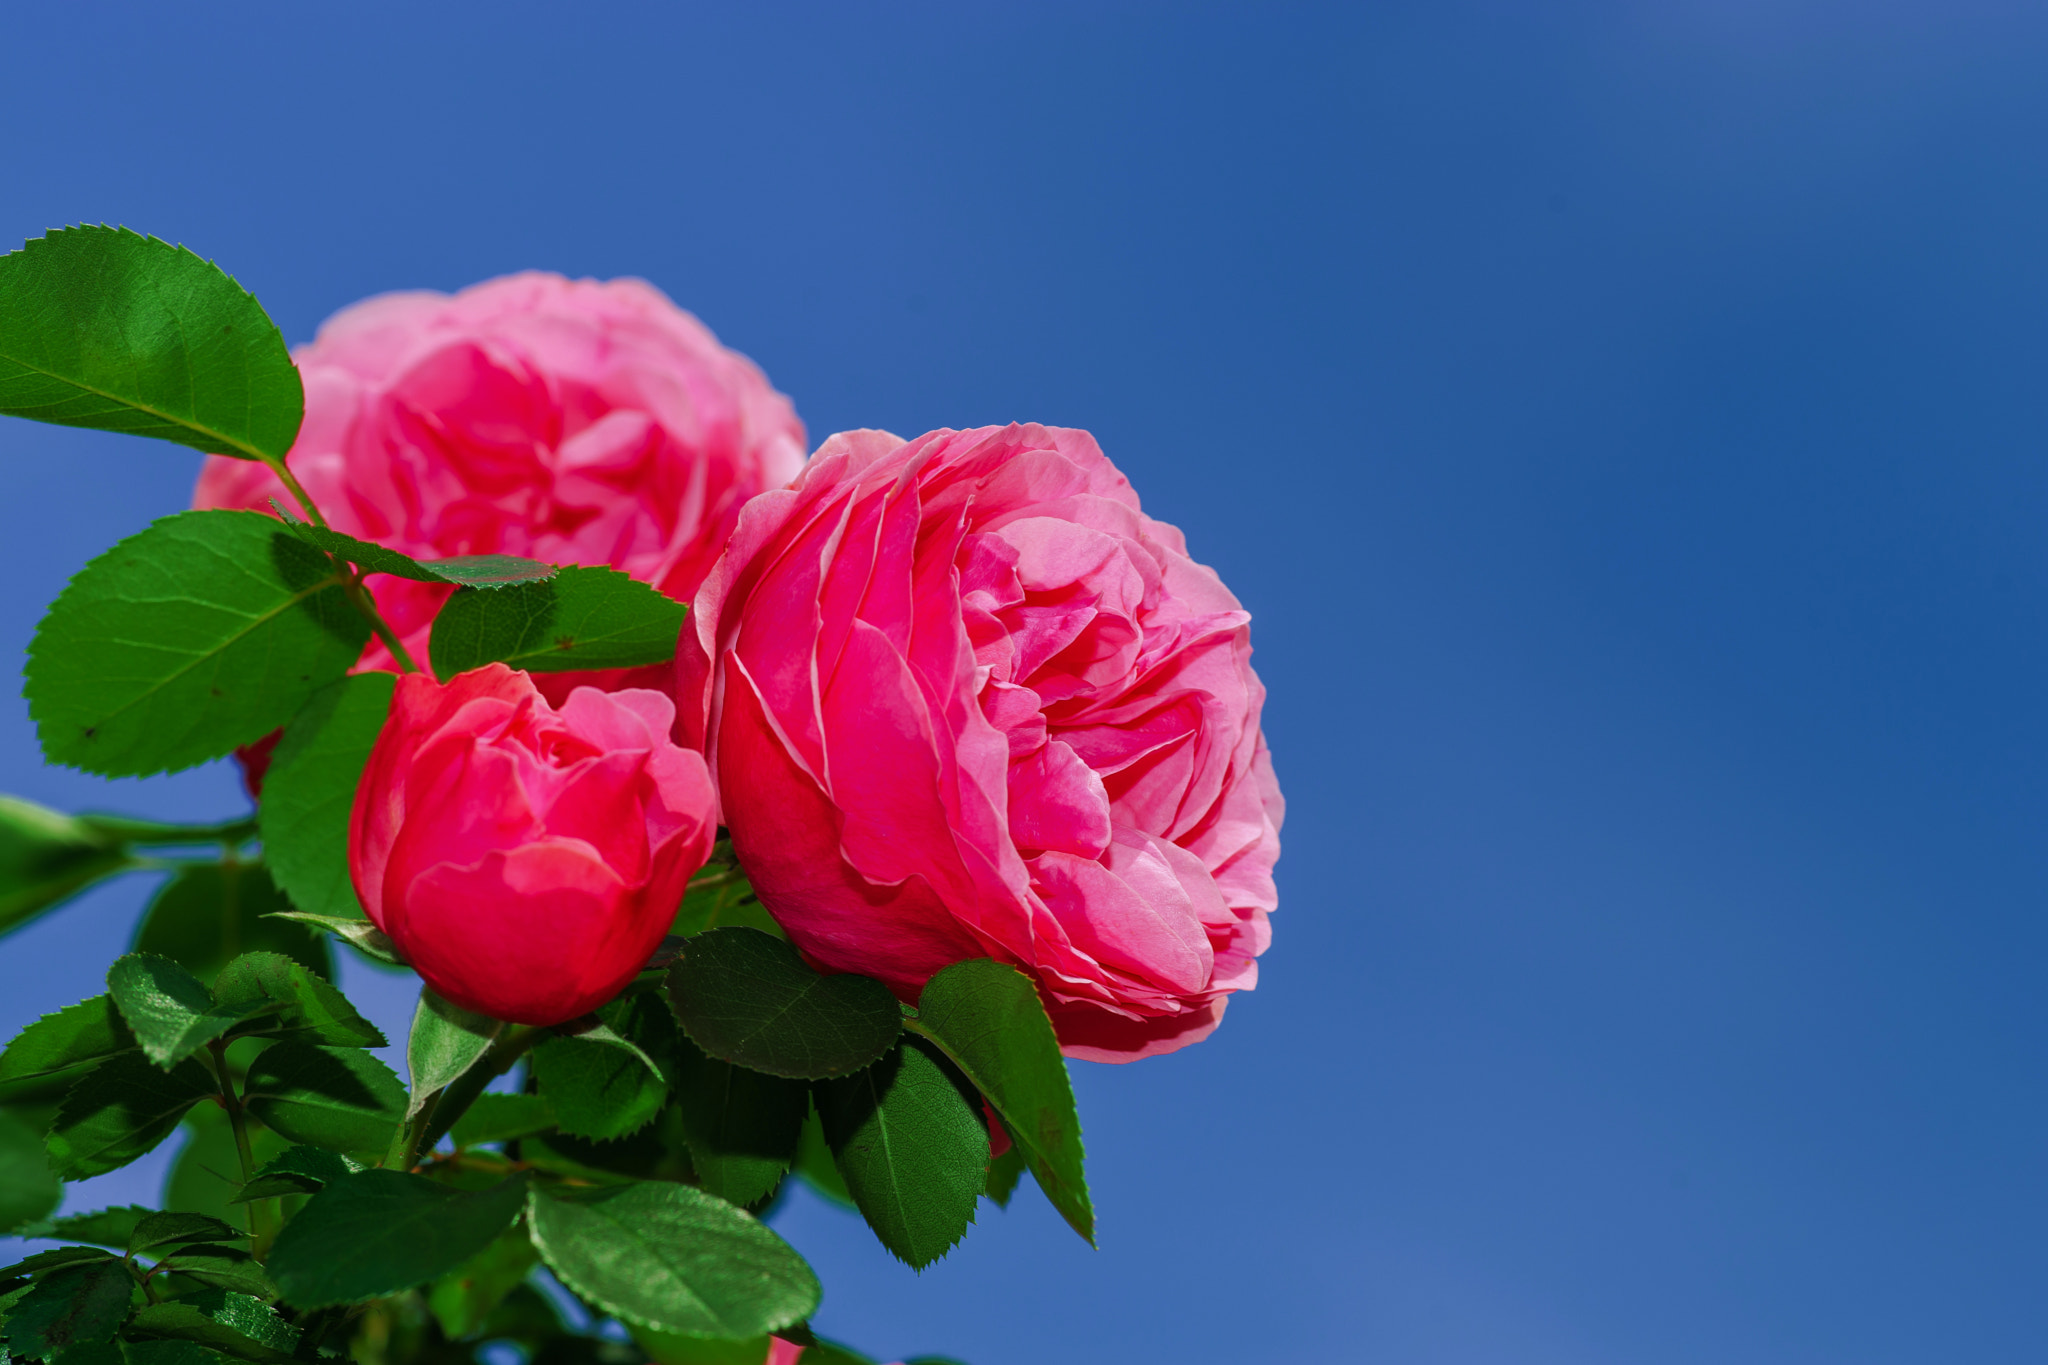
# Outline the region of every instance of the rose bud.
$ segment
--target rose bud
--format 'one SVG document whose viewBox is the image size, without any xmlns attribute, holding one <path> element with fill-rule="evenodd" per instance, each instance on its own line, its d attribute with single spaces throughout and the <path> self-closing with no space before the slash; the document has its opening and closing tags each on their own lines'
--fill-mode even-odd
<svg viewBox="0 0 2048 1365">
<path fill-rule="evenodd" d="M 450 296 L 429 292 L 394 293 L 359 302 L 327 320 L 312 343 L 293 352 L 305 387 L 305 418 L 288 461 L 335 529 L 423 558 L 499 553 L 621 570 L 683 601 L 692 597 L 748 496 L 787 481 L 802 465 L 806 435 L 790 404 L 748 359 L 722 346 L 703 324 L 641 280 L 571 281 L 552 274 L 526 273 L 483 282 Z M 206 461 L 193 498 L 197 508 L 295 507 L 274 475 L 258 462 L 214 456 Z M 415 658 L 424 664 L 430 621 L 452 589 L 379 575 L 371 581 L 379 606 Z M 363 667 L 395 667 L 383 644 L 371 640 Z M 665 666 L 641 685 L 670 686 Z"/>
<path fill-rule="evenodd" d="M 1120 1061 L 1178 1049 L 1212 1032 L 1232 991 L 1252 988 L 1268 935 L 1283 805 L 1259 724 L 1264 692 L 1249 663 L 1248 616 L 1212 571 L 1188 558 L 1180 532 L 1145 516 L 1132 489 L 1086 432 L 1016 425 L 901 439 L 875 431 L 831 437 L 790 487 L 761 494 L 743 510 L 731 544 L 701 590 L 677 658 L 685 742 L 705 742 L 736 853 L 764 905 L 818 967 L 879 977 L 909 1002 L 934 971 L 963 958 L 996 957 L 1033 975 L 1069 1056 Z"/>
<path fill-rule="evenodd" d="M 350 873 L 364 908 L 438 994 L 466 1009 L 522 1024 L 556 1024 L 584 1014 L 616 995 L 646 963 L 668 928 L 690 877 L 707 858 L 716 828 L 714 793 L 703 758 L 670 740 L 674 711 L 670 698 L 651 690 L 576 688 L 557 710 L 525 674 L 494 663 L 442 684 L 421 673 L 403 675 L 357 791 L 350 827 Z"/>
</svg>

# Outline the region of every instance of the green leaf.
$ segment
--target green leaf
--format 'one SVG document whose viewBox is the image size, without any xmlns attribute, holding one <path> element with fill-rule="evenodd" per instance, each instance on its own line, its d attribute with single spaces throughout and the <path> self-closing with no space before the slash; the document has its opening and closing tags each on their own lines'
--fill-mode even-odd
<svg viewBox="0 0 2048 1365">
<path fill-rule="evenodd" d="M 328 1185 L 287 1225 L 274 1246 L 267 1266 L 287 1302 L 302 1308 L 361 1302 L 414 1287 L 449 1273 L 488 1247 L 518 1214 L 525 1198 L 525 1178 L 517 1177 L 486 1191 L 468 1193 L 404 1172 L 372 1168 Z"/>
<path fill-rule="evenodd" d="M 635 667 L 669 662 L 674 658 L 687 607 L 623 573 L 608 568 L 568 566 L 550 580 L 487 591 L 464 589 L 452 596 L 434 622 L 429 651 L 433 671 L 443 679 L 496 661 L 527 671 L 568 671 Z"/>
<path fill-rule="evenodd" d="M 349 875 L 348 826 L 356 790 L 373 744 L 387 716 L 396 679 L 392 673 L 371 672 L 346 677 L 315 692 L 283 732 L 265 778 L 259 820 L 266 860 L 277 882 L 300 912 L 366 924 Z"/>
<path fill-rule="evenodd" d="M 229 1202 L 240 1203 L 259 1198 L 315 1192 L 325 1185 L 367 1168 L 365 1164 L 343 1154 L 305 1145 L 294 1145 L 262 1165 L 251 1180 Z"/>
<path fill-rule="evenodd" d="M 274 917 L 299 922 L 330 933 L 342 939 L 358 952 L 383 966 L 397 968 L 409 967 L 391 939 L 367 919 L 349 919 L 293 912 L 277 912 Z"/>
<path fill-rule="evenodd" d="M 896 1052 L 857 1075 L 822 1083 L 815 1089 L 825 1135 L 855 1203 L 887 1250 L 920 1271 L 944 1255 L 964 1235 L 987 1183 L 989 1137 L 977 1093 L 936 1050 L 919 1038 L 907 1038 Z"/>
<path fill-rule="evenodd" d="M 405 1111 L 405 1091 L 395 1074 L 380 1060 L 356 1049 L 287 1042 L 269 1047 L 251 1066 L 245 1087 L 245 1104 L 262 1122 L 291 1141 L 343 1152 L 379 1156 L 385 1151 Z"/>
<path fill-rule="evenodd" d="M 505 1142 L 550 1131 L 557 1126 L 551 1101 L 538 1094 L 485 1094 L 478 1097 L 451 1128 L 449 1135 L 458 1148 Z"/>
<path fill-rule="evenodd" d="M 282 460 L 296 439 L 303 412 L 303 387 L 280 333 L 256 300 L 216 266 L 181 247 L 120 228 L 83 225 L 48 233 L 0 259 L 0 412 L 33 420 L 159 438 L 210 453 Z"/>
<path fill-rule="evenodd" d="M 688 887 L 682 904 L 671 926 L 671 935 L 691 937 L 719 927 L 744 927 L 756 929 L 779 938 L 786 936 L 761 904 L 748 881 L 735 870 L 700 877 Z"/>
<path fill-rule="evenodd" d="M 1014 968 L 985 958 L 951 965 L 933 976 L 921 994 L 917 1017 L 906 1026 L 931 1039 L 966 1075 L 997 1112 L 1044 1193 L 1071 1226 L 1093 1244 L 1093 1215 L 1085 1178 L 1081 1130 L 1068 1073 L 1052 1027 L 1031 981 Z"/>
<path fill-rule="evenodd" d="M 188 1113 L 182 1125 L 186 1141 L 171 1164 L 161 1201 L 165 1208 L 206 1213 L 219 1218 L 234 1219 L 242 1215 L 230 1202 L 242 1186 L 241 1164 L 231 1125 L 223 1108 L 217 1104 L 201 1104 Z M 246 1114 L 244 1127 L 249 1136 L 254 1160 L 260 1165 L 287 1149 L 286 1141 Z"/>
<path fill-rule="evenodd" d="M 15 1037 L 0 1056 L 0 1083 L 13 1083 L 62 1074 L 137 1048 L 136 1039 L 122 1020 L 110 995 L 100 995 L 42 1017 Z"/>
<path fill-rule="evenodd" d="M 187 1245 L 173 1250 L 160 1261 L 159 1270 L 177 1274 L 203 1285 L 229 1290 L 266 1301 L 277 1298 L 277 1289 L 260 1264 L 253 1260 L 247 1252 L 219 1245 Z"/>
<path fill-rule="evenodd" d="M 315 690 L 345 674 L 361 652 L 370 628 L 348 601 L 336 566 L 267 517 L 251 511 L 191 511 L 159 520 L 85 565 L 54 602 L 31 643 L 25 691 L 46 758 L 106 776 L 134 776 L 179 769 L 227 754 L 285 724 Z"/>
<path fill-rule="evenodd" d="M 773 1343 L 768 1335 L 742 1341 L 717 1340 L 659 1332 L 639 1327 L 631 1334 L 655 1365 L 765 1365 Z M 804 1360 L 813 1358 L 807 1353 Z"/>
<path fill-rule="evenodd" d="M 94 882 L 136 865 L 117 839 L 87 823 L 16 797 L 0 795 L 0 934 L 19 927 Z"/>
<path fill-rule="evenodd" d="M 108 974 L 109 992 L 147 1057 L 167 1070 L 263 1007 L 261 998 L 236 1000 L 218 1005 L 204 983 L 173 961 L 144 954 L 127 954 L 115 960 Z"/>
<path fill-rule="evenodd" d="M 793 1171 L 825 1199 L 846 1209 L 855 1208 L 852 1195 L 839 1172 L 826 1139 L 814 1099 L 800 1137 Z"/>
<path fill-rule="evenodd" d="M 531 1053 L 531 1064 L 542 1094 L 552 1104 L 559 1128 L 569 1135 L 601 1140 L 617 1139 L 642 1128 L 662 1110 L 668 1095 L 667 1071 L 673 1066 L 677 1037 L 674 1023 L 659 999 L 648 993 L 618 998 L 598 1012 L 604 1026 L 587 1030 L 580 1035 L 550 1037 Z"/>
<path fill-rule="evenodd" d="M 799 1140 L 809 1109 L 808 1087 L 802 1082 L 766 1075 L 708 1057 L 687 1040 L 680 1040 L 675 1069 L 676 1092 L 694 1167 L 704 1188 L 736 1205 L 750 1205 L 771 1193 L 795 1160 Z"/>
<path fill-rule="evenodd" d="M 30 1275 L 38 1275 L 63 1266 L 107 1261 L 112 1259 L 109 1253 L 92 1248 L 74 1246 L 57 1248 L 34 1254 L 18 1262 L 0 1269 L 0 1281 L 10 1280 Z"/>
<path fill-rule="evenodd" d="M 284 1365 L 299 1342 L 300 1331 L 255 1297 L 234 1291 L 211 1288 L 169 1302 L 142 1307 L 130 1321 L 130 1329 L 147 1335 L 193 1341 L 232 1356 L 269 1365 Z"/>
<path fill-rule="evenodd" d="M 264 1024 L 237 1031 L 342 1047 L 382 1047 L 388 1042 L 380 1031 L 362 1017 L 337 987 L 313 974 L 302 964 L 277 953 L 251 952 L 239 956 L 221 970 L 214 987 L 214 999 L 239 1007 L 254 1001 L 268 1018 Z"/>
<path fill-rule="evenodd" d="M 268 951 L 288 956 L 322 978 L 333 978 L 332 957 L 325 936 L 302 924 L 270 916 L 292 909 L 263 863 L 187 863 L 156 892 L 137 934 L 131 950 L 175 961 L 210 986 L 226 963 L 245 951 Z"/>
<path fill-rule="evenodd" d="M 1021 1150 L 1014 1142 L 1002 1155 L 991 1160 L 986 1191 L 988 1197 L 999 1207 L 1006 1209 L 1027 1166 Z"/>
<path fill-rule="evenodd" d="M 123 1250 L 127 1248 L 136 1228 L 145 1219 L 155 1214 L 156 1210 L 137 1205 L 116 1206 L 48 1221 L 23 1231 L 22 1235 L 51 1240 L 82 1242 Z"/>
<path fill-rule="evenodd" d="M 427 1305 L 449 1340 L 459 1340 L 478 1331 L 499 1303 L 525 1280 L 539 1258 L 523 1228 L 514 1227 L 502 1234 L 487 1247 L 434 1282 L 427 1294 Z"/>
<path fill-rule="evenodd" d="M 692 1186 L 646 1181 L 586 1191 L 534 1189 L 529 1201 L 529 1225 L 534 1243 L 551 1270 L 569 1289 L 630 1325 L 679 1334 L 745 1340 L 807 1318 L 820 1301 L 820 1288 L 810 1269 L 788 1245 L 746 1213 Z"/>
<path fill-rule="evenodd" d="M 109 1342 L 127 1314 L 135 1284 L 123 1265 L 113 1261 L 97 1261 L 56 1270 L 39 1280 L 34 1287 L 8 1310 L 4 1329 L 11 1354 L 52 1360 L 73 1347 Z"/>
<path fill-rule="evenodd" d="M 124 1341 L 120 1343 L 125 1365 L 221 1365 L 222 1357 L 216 1352 L 194 1342 L 166 1339 Z"/>
<path fill-rule="evenodd" d="M 198 1061 L 183 1061 L 166 1073 L 138 1053 L 126 1053 L 105 1061 L 82 1078 L 65 1097 L 45 1144 L 53 1172 L 63 1179 L 75 1180 L 117 1169 L 153 1149 L 176 1128 L 180 1118 L 192 1105 L 217 1093 L 218 1085 L 213 1073 Z"/>
<path fill-rule="evenodd" d="M 199 1213 L 186 1211 L 154 1212 L 140 1220 L 132 1230 L 126 1248 L 132 1254 L 153 1248 L 193 1242 L 233 1242 L 244 1235 L 221 1220 Z"/>
<path fill-rule="evenodd" d="M 901 1011 L 893 995 L 878 981 L 850 974 L 823 976 L 804 963 L 792 945 L 754 930 L 728 927 L 692 938 L 667 977 L 667 992 L 676 1017 L 691 1040 L 711 1056 L 769 1074 L 796 1079 L 818 1079 L 850 1074 L 873 1063 L 893 1046 L 901 1030 Z"/>
<path fill-rule="evenodd" d="M 44 1218 L 58 1206 L 62 1196 L 62 1186 L 49 1169 L 41 1134 L 13 1111 L 0 1108 L 0 1234 Z"/>
<path fill-rule="evenodd" d="M 534 559 L 501 554 L 472 555 L 427 561 L 418 560 L 392 549 L 301 520 L 273 499 L 270 504 L 287 527 L 302 539 L 325 552 L 344 558 L 366 572 L 379 572 L 415 581 L 469 588 L 490 589 L 550 579 L 557 573 L 556 567 Z"/>
<path fill-rule="evenodd" d="M 411 1081 L 408 1120 L 424 1106 L 428 1098 L 461 1075 L 487 1051 L 504 1024 L 500 1021 L 456 1007 L 423 985 L 408 1041 L 408 1064 Z"/>
</svg>

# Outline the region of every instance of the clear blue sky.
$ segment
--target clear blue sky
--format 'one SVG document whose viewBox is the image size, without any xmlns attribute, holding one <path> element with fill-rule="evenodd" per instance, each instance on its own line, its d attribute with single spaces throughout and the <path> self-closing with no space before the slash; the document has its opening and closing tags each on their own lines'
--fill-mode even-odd
<svg viewBox="0 0 2048 1365">
<path fill-rule="evenodd" d="M 2048 1332 L 2045 1105 L 2048 683 L 2048 17 L 2025 5 L 1729 0 L 1634 4 L 1083 4 L 383 5 L 18 5 L 0 47 L 0 240 L 102 219 L 184 242 L 236 272 L 296 340 L 356 297 L 531 268 L 652 278 L 792 393 L 813 434 L 1026 420 L 1085 426 L 1248 603 L 1290 815 L 1264 983 L 1201 1048 L 1127 1069 L 1077 1066 L 1103 1238 L 1091 1253 L 1031 1194 L 921 1278 L 890 1261 L 855 1220 L 800 1200 L 779 1221 L 826 1277 L 821 1327 L 879 1351 L 947 1350 L 980 1365 L 1062 1362 L 1928 1362 L 2034 1358 Z M 66 575 L 113 538 L 184 504 L 197 458 L 176 448 L 0 421 L 0 640 L 17 649 Z M 88 995 L 140 905 L 140 884 L 109 891 L 0 946 L 0 1023 Z M 0 710 L 0 787 L 55 803 L 204 816 L 239 807 L 227 770 L 113 785 L 41 768 L 21 703 Z M 147 1170 L 102 1192 L 146 1195 Z"/>
</svg>

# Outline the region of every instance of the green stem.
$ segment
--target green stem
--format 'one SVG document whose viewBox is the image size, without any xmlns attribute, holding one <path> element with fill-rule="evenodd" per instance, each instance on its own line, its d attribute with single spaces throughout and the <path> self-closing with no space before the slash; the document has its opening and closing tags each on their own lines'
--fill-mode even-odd
<svg viewBox="0 0 2048 1365">
<path fill-rule="evenodd" d="M 86 814 L 76 817 L 82 822 L 124 844 L 164 845 L 197 844 L 240 845 L 258 836 L 257 818 L 252 815 L 210 824 L 171 824 L 108 814 Z"/>
<path fill-rule="evenodd" d="M 419 1141 L 410 1148 L 411 1160 L 416 1162 L 420 1154 L 431 1150 L 493 1081 L 510 1069 L 521 1056 L 545 1036 L 546 1030 L 536 1026 L 510 1025 L 481 1059 L 431 1099 L 420 1117 L 425 1119 Z"/>
<path fill-rule="evenodd" d="M 253 1180 L 256 1167 L 243 1105 L 234 1085 L 226 1054 L 226 1044 L 217 1038 L 206 1046 L 217 1076 L 222 1103 L 229 1119 L 236 1146 L 243 1185 Z M 259 1262 L 264 1258 L 275 1232 L 269 1200 L 251 1200 L 247 1206 L 247 1216 L 253 1241 L 252 1253 Z"/>
<path fill-rule="evenodd" d="M 303 512 L 314 525 L 325 528 L 329 525 L 308 492 L 288 467 L 284 458 L 265 456 L 264 462 L 285 486 L 299 504 Z"/>
<path fill-rule="evenodd" d="M 358 576 L 352 575 L 344 584 L 344 589 L 351 602 L 369 623 L 373 631 L 391 653 L 403 672 L 422 672 L 407 650 L 404 644 L 380 614 L 371 595 Z"/>
</svg>

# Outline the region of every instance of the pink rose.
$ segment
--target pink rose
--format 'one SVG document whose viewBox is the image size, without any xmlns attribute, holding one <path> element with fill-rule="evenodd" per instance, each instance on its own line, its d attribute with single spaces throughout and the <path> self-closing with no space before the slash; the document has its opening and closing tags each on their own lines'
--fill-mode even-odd
<svg viewBox="0 0 2048 1365">
<path fill-rule="evenodd" d="M 1268 944 L 1282 802 L 1259 726 L 1263 689 L 1249 663 L 1248 616 L 1212 571 L 1188 558 L 1181 533 L 1142 514 L 1135 493 L 1086 432 L 1017 425 L 902 439 L 872 430 L 832 436 L 793 484 L 748 503 L 725 555 L 702 587 L 678 657 L 682 729 L 710 756 L 735 850 L 767 909 L 820 968 L 874 975 L 909 1000 L 932 973 L 957 960 L 991 955 L 1034 974 L 1068 1055 L 1116 1062 L 1174 1050 L 1211 1033 L 1230 993 L 1255 985 L 1257 956 Z"/>
<path fill-rule="evenodd" d="M 288 462 L 336 529 L 424 558 L 501 552 L 561 563 L 611 565 L 686 601 L 716 559 L 745 499 L 791 478 L 803 463 L 805 433 L 790 404 L 749 360 L 723 347 L 701 323 L 641 280 L 576 281 L 528 272 L 485 282 L 449 296 L 424 291 L 377 296 L 339 312 L 295 355 L 306 390 L 305 420 Z M 194 506 L 269 509 L 269 499 L 293 505 L 269 470 L 256 462 L 209 456 L 195 491 Z M 372 580 L 381 610 L 423 665 L 430 622 L 451 589 L 386 577 Z M 395 666 L 374 639 L 363 657 L 366 668 Z"/>
<path fill-rule="evenodd" d="M 579 688 L 556 710 L 524 674 L 495 663 L 442 684 L 423 674 L 403 675 L 355 796 L 350 829 L 350 864 L 354 885 L 369 918 L 389 935 L 435 992 L 465 1008 L 513 1022 L 550 1025 L 580 1016 L 613 997 L 642 968 L 667 931 L 688 879 L 707 858 L 715 831 L 715 798 L 703 757 L 672 743 L 673 703 L 658 691 Z"/>
</svg>

